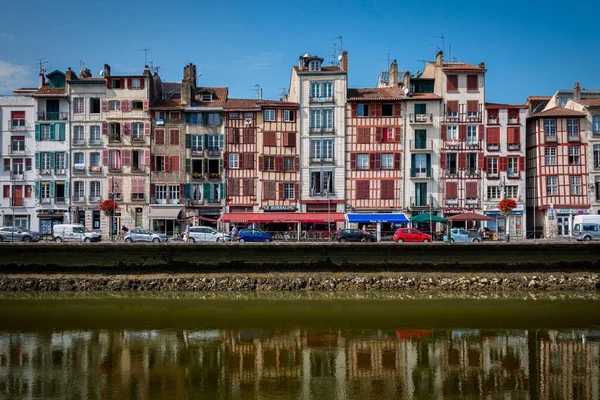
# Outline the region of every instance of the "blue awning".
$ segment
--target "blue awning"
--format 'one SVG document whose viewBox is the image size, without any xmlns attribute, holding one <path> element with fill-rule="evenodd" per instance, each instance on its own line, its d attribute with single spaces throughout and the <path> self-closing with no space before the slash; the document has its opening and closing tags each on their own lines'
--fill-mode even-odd
<svg viewBox="0 0 600 400">
<path fill-rule="evenodd" d="M 393 223 L 397 224 L 402 223 L 408 223 L 409 221 L 407 217 L 401 213 L 390 214 L 392 213 L 385 214 L 387 213 L 364 214 L 356 213 L 354 214 L 347 214 L 347 218 L 349 223 Z"/>
</svg>

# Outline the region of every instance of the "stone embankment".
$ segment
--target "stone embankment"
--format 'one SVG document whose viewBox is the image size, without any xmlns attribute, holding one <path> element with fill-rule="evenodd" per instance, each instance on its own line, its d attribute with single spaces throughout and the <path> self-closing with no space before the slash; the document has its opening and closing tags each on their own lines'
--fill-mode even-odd
<svg viewBox="0 0 600 400">
<path fill-rule="evenodd" d="M 0 278 L 0 291 L 172 291 L 217 292 L 237 291 L 241 292 L 258 291 L 329 291 L 352 292 L 377 291 L 591 291 L 600 290 L 600 277 L 596 274 L 578 274 L 509 275 L 489 274 L 470 276 L 465 275 L 447 276 L 428 274 L 360 276 L 354 275 L 307 277 L 289 276 L 283 275 L 275 277 L 226 276 L 209 278 L 197 277 L 146 278 L 140 279 L 125 277 L 80 277 L 58 278 L 8 277 Z"/>
</svg>

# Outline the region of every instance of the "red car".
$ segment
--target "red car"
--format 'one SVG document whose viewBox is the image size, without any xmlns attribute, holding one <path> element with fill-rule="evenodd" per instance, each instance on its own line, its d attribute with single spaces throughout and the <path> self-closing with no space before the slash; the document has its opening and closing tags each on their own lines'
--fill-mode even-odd
<svg viewBox="0 0 600 400">
<path fill-rule="evenodd" d="M 431 242 L 432 240 L 431 236 L 413 228 L 400 228 L 394 233 L 393 240 L 398 243 L 405 242 Z"/>
</svg>

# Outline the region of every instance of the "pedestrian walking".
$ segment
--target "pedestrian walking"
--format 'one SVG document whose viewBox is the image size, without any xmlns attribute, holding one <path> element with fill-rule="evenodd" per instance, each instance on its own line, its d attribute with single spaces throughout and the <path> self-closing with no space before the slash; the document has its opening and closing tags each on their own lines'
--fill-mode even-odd
<svg viewBox="0 0 600 400">
<path fill-rule="evenodd" d="M 232 242 L 236 241 L 236 238 L 238 230 L 236 225 L 234 225 L 231 232 L 231 240 Z"/>
</svg>

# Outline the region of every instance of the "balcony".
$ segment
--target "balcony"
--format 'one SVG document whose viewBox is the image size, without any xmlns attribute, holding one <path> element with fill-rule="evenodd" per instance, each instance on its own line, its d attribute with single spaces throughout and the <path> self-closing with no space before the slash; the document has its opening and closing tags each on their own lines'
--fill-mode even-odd
<svg viewBox="0 0 600 400">
<path fill-rule="evenodd" d="M 89 172 L 92 173 L 100 173 L 101 171 L 101 166 L 90 166 L 89 168 Z"/>
<path fill-rule="evenodd" d="M 445 140 L 445 142 L 446 148 L 457 149 L 461 148 L 461 141 L 457 138 L 449 138 Z"/>
<path fill-rule="evenodd" d="M 110 134 L 108 139 L 109 143 L 121 143 L 121 135 L 119 134 Z"/>
<path fill-rule="evenodd" d="M 40 202 L 43 204 L 50 204 L 52 203 L 52 199 L 49 197 L 44 197 L 40 199 Z"/>
<path fill-rule="evenodd" d="M 510 151 L 519 151 L 521 147 L 520 144 L 521 143 L 508 143 L 507 146 L 507 150 Z"/>
<path fill-rule="evenodd" d="M 520 124 L 520 121 L 518 117 L 509 117 L 508 120 L 508 124 L 515 125 L 516 125 Z"/>
<path fill-rule="evenodd" d="M 208 181 L 221 181 L 222 175 L 218 173 L 207 173 L 209 174 L 205 174 L 205 179 Z"/>
<path fill-rule="evenodd" d="M 204 180 L 205 179 L 205 175 L 201 173 L 197 172 L 194 172 L 190 174 L 190 178 L 193 180 L 198 181 Z"/>
<path fill-rule="evenodd" d="M 8 121 L 8 130 L 11 131 L 26 131 L 28 127 L 26 123 L 25 119 L 12 119 Z"/>
<path fill-rule="evenodd" d="M 410 150 L 413 152 L 425 152 L 432 151 L 433 149 L 433 141 L 431 140 L 410 140 L 409 143 Z"/>
<path fill-rule="evenodd" d="M 86 202 L 85 201 L 85 197 L 83 196 L 74 196 L 73 198 L 73 202 L 80 203 Z"/>
<path fill-rule="evenodd" d="M 424 178 L 430 178 L 431 176 L 431 168 L 411 168 L 410 173 L 411 178 L 421 179 Z"/>
<path fill-rule="evenodd" d="M 467 168 L 465 172 L 465 177 L 468 178 L 479 178 L 480 176 L 480 170 L 476 168 Z"/>
<path fill-rule="evenodd" d="M 454 207 L 458 206 L 459 202 L 458 198 L 447 198 L 444 200 L 445 206 Z"/>
<path fill-rule="evenodd" d="M 507 172 L 507 177 L 510 179 L 519 179 L 521 171 L 514 171 L 511 169 L 510 168 Z"/>
<path fill-rule="evenodd" d="M 73 167 L 73 174 L 81 174 L 85 173 L 85 165 L 83 164 L 74 164 Z"/>
<path fill-rule="evenodd" d="M 81 139 L 74 139 L 72 144 L 74 145 L 72 146 L 84 146 L 85 144 L 85 140 Z"/>
<path fill-rule="evenodd" d="M 499 179 L 499 172 L 497 171 L 487 171 L 486 175 L 488 179 Z"/>
<path fill-rule="evenodd" d="M 433 122 L 433 117 L 432 113 L 416 114 L 412 113 L 410 114 L 409 115 L 409 120 L 411 124 L 432 124 Z"/>
<path fill-rule="evenodd" d="M 495 125 L 499 124 L 499 121 L 497 117 L 490 117 L 489 119 L 488 117 L 487 124 L 490 125 Z"/>
<path fill-rule="evenodd" d="M 122 171 L 122 168 L 120 167 L 109 167 L 109 172 L 112 173 L 118 173 Z"/>
<path fill-rule="evenodd" d="M 331 126 L 332 127 L 311 127 L 309 128 L 309 132 L 312 134 L 316 134 L 320 133 L 321 134 L 334 134 L 335 132 L 335 127 Z"/>
<path fill-rule="evenodd" d="M 55 197 L 55 202 L 58 203 L 64 203 L 66 202 L 66 198 L 64 197 Z"/>
<path fill-rule="evenodd" d="M 220 156 L 221 154 L 221 149 L 219 148 L 208 148 L 206 149 L 205 149 L 207 157 L 208 156 Z"/>
<path fill-rule="evenodd" d="M 557 141 L 557 137 L 556 134 L 546 134 L 545 137 L 545 142 L 555 142 Z"/>
<path fill-rule="evenodd" d="M 459 173 L 458 169 L 454 168 L 455 169 L 446 169 L 445 174 L 446 177 L 453 178 L 457 178 Z"/>
<path fill-rule="evenodd" d="M 99 202 L 101 201 L 101 197 L 99 196 L 95 196 L 91 195 L 90 197 L 89 195 L 89 201 L 92 202 Z"/>
<path fill-rule="evenodd" d="M 69 169 L 63 168 L 55 168 L 54 170 L 54 174 L 57 175 L 66 175 L 68 170 Z"/>
<path fill-rule="evenodd" d="M 335 192 L 333 191 L 328 192 L 326 189 L 317 189 L 315 190 L 311 190 L 310 192 L 310 196 L 313 197 L 333 197 L 335 196 Z"/>
<path fill-rule="evenodd" d="M 121 193 L 110 193 L 108 198 L 116 201 L 121 201 L 123 197 Z"/>
<path fill-rule="evenodd" d="M 481 149 L 482 147 L 482 141 L 481 141 L 477 139 L 473 139 L 467 138 L 467 139 L 465 143 L 465 147 L 468 149 Z"/>
<path fill-rule="evenodd" d="M 429 196 L 425 195 L 427 196 L 415 197 L 411 197 L 410 200 L 410 207 L 413 208 L 423 208 L 427 207 L 428 209 L 432 205 L 429 199 Z"/>
<path fill-rule="evenodd" d="M 145 166 L 138 166 L 136 167 L 131 167 L 131 173 L 145 173 Z"/>
<path fill-rule="evenodd" d="M 64 121 L 68 120 L 69 114 L 68 112 L 43 112 L 43 111 L 37 113 L 37 120 L 40 121 Z"/>
<path fill-rule="evenodd" d="M 465 200 L 465 204 L 466 208 L 479 208 L 479 199 L 475 198 L 468 198 Z"/>
<path fill-rule="evenodd" d="M 580 141 L 580 137 L 578 133 L 574 134 L 569 133 L 568 136 L 568 141 L 571 142 L 578 142 Z"/>
<path fill-rule="evenodd" d="M 206 204 L 220 204 L 221 200 L 217 198 L 207 198 L 209 199 L 205 199 Z"/>
<path fill-rule="evenodd" d="M 312 165 L 334 165 L 335 163 L 335 158 L 310 158 L 309 164 Z M 368 169 L 368 166 L 367 168 L 364 169 Z"/>
<path fill-rule="evenodd" d="M 17 173 L 11 173 L 11 181 L 24 181 L 24 174 L 21 172 Z"/>
<path fill-rule="evenodd" d="M 48 169 L 40 169 L 40 174 L 43 175 L 50 175 L 51 173 L 51 169 L 47 168 Z"/>
<path fill-rule="evenodd" d="M 26 155 L 27 151 L 24 145 L 24 142 L 20 141 L 21 142 L 13 142 L 13 144 L 8 146 L 7 154 L 11 155 L 12 156 L 22 156 Z"/>
<path fill-rule="evenodd" d="M 132 135 L 131 140 L 131 142 L 134 143 L 143 143 L 145 142 L 145 138 L 143 137 L 133 137 Z"/>
<path fill-rule="evenodd" d="M 91 146 L 98 146 L 102 145 L 102 144 L 101 140 L 90 139 L 89 144 Z"/>
<path fill-rule="evenodd" d="M 310 97 L 309 101 L 311 104 L 318 103 L 323 104 L 330 103 L 335 104 L 335 97 L 333 96 L 318 96 L 314 97 Z"/>
<path fill-rule="evenodd" d="M 194 156 L 202 156 L 204 153 L 204 149 L 202 148 L 191 148 L 191 155 Z"/>
<path fill-rule="evenodd" d="M 499 143 L 489 143 L 488 141 L 487 146 L 487 150 L 490 151 L 498 151 L 500 150 L 500 146 Z"/>
<path fill-rule="evenodd" d="M 472 122 L 470 123 L 477 122 L 481 122 L 482 119 L 480 114 L 476 112 L 467 112 L 465 119 L 466 122 Z"/>
</svg>

